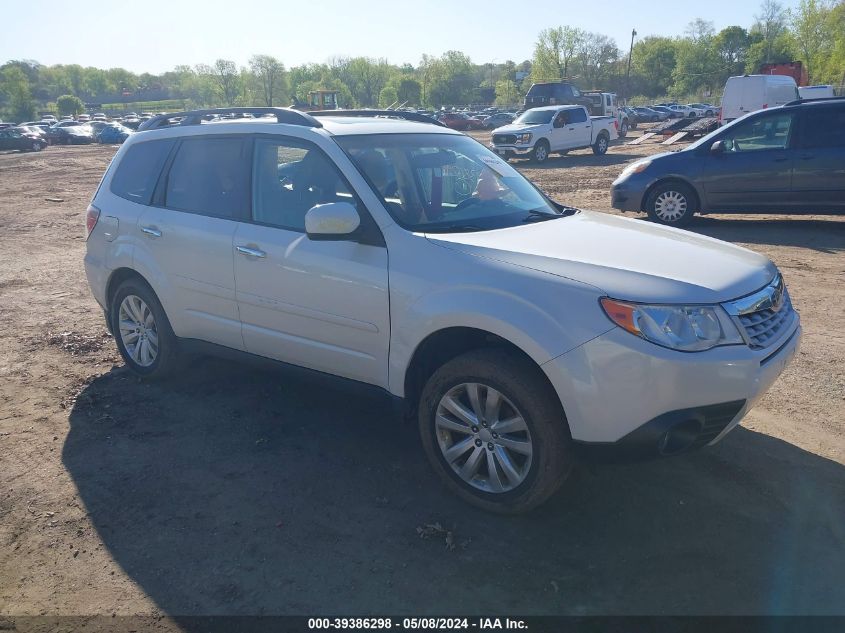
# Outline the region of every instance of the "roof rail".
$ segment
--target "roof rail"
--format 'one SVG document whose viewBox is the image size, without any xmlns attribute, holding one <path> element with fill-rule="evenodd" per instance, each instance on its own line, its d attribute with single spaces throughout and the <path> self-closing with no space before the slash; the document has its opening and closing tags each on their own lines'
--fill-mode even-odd
<svg viewBox="0 0 845 633">
<path fill-rule="evenodd" d="M 800 98 L 786 103 L 785 105 L 789 106 L 812 102 L 825 102 L 838 101 L 845 100 L 845 96 L 836 96 L 832 97 L 817 97 L 804 99 Z"/>
<path fill-rule="evenodd" d="M 274 115 L 278 123 L 291 124 L 319 128 L 323 125 L 307 113 L 288 108 L 274 107 L 227 107 L 178 112 L 174 112 L 156 116 L 144 122 L 139 126 L 138 131 L 151 130 L 177 125 L 194 125 L 199 124 L 204 120 L 212 117 L 236 114 L 250 114 L 254 116 Z"/>
<path fill-rule="evenodd" d="M 444 124 L 428 116 L 414 112 L 409 112 L 393 110 L 363 109 L 350 109 L 348 110 L 332 110 L 316 111 L 309 113 L 315 117 L 325 116 L 340 117 L 382 117 L 402 119 L 406 120 L 432 124 L 437 126 L 446 127 Z"/>
</svg>

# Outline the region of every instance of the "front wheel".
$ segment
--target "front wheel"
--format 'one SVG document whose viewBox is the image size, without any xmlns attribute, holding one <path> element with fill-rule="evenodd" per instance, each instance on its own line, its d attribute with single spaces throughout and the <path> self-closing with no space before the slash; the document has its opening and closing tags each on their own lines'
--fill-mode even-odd
<svg viewBox="0 0 845 633">
<path fill-rule="evenodd" d="M 448 488 L 469 503 L 489 511 L 510 514 L 525 512 L 541 504 L 557 491 L 572 468 L 571 441 L 563 412 L 557 397 L 540 372 L 528 360 L 504 350 L 484 349 L 466 353 L 441 366 L 428 381 L 422 393 L 418 416 L 422 443 L 429 461 Z"/>
<path fill-rule="evenodd" d="M 163 308 L 155 294 L 147 284 L 138 279 L 129 279 L 119 286 L 112 300 L 110 310 L 111 327 L 119 352 L 130 369 L 137 374 L 145 377 L 158 378 L 165 376 L 172 368 L 176 349 L 176 339 Z"/>
<path fill-rule="evenodd" d="M 695 194 L 689 186 L 682 183 L 669 182 L 657 185 L 649 195 L 646 201 L 646 210 L 651 220 L 661 224 L 678 227 L 688 225 L 695 213 L 696 199 Z"/>
<path fill-rule="evenodd" d="M 535 145 L 532 151 L 531 157 L 533 161 L 537 163 L 541 163 L 545 162 L 548 158 L 549 154 L 549 147 L 548 142 L 541 138 Z"/>
<path fill-rule="evenodd" d="M 607 134 L 603 132 L 598 137 L 596 141 L 592 147 L 593 153 L 597 155 L 603 155 L 607 152 L 609 145 L 609 139 Z"/>
<path fill-rule="evenodd" d="M 621 125 L 620 126 L 618 134 L 620 138 L 626 138 L 629 127 L 627 121 L 623 121 Z"/>
</svg>

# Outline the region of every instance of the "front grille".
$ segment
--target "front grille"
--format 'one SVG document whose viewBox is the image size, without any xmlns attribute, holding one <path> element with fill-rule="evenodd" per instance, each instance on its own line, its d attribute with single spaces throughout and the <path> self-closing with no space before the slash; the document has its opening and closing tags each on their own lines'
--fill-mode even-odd
<svg viewBox="0 0 845 633">
<path fill-rule="evenodd" d="M 769 285 L 752 295 L 729 303 L 724 305 L 728 312 L 735 317 L 743 329 L 747 342 L 752 349 L 760 349 L 767 348 L 781 338 L 788 330 L 794 321 L 795 313 L 788 293 L 781 277 L 777 276 Z"/>
<path fill-rule="evenodd" d="M 783 304 L 779 310 L 775 311 L 770 308 L 739 316 L 739 319 L 744 328 L 752 348 L 758 349 L 767 347 L 780 337 L 784 329 L 791 321 L 793 310 L 788 294 L 785 294 Z"/>
<path fill-rule="evenodd" d="M 493 144 L 516 144 L 516 136 L 512 134 L 493 134 Z"/>
</svg>

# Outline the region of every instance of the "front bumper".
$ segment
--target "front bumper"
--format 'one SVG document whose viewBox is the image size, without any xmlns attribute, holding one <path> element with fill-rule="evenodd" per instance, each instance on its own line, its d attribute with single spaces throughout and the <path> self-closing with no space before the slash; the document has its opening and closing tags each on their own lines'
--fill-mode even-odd
<svg viewBox="0 0 845 633">
<path fill-rule="evenodd" d="M 754 350 L 744 345 L 722 346 L 704 352 L 686 353 L 663 348 L 616 328 L 563 355 L 549 361 L 542 366 L 562 402 L 573 439 L 592 453 L 644 457 L 668 454 L 717 442 L 734 427 L 776 380 L 798 349 L 801 336 L 800 324 L 796 317 L 794 326 L 767 349 Z M 682 433 L 677 437 L 666 437 L 666 431 L 677 426 Z M 684 436 L 692 439 L 687 445 L 681 442 Z"/>
<path fill-rule="evenodd" d="M 644 202 L 645 194 L 650 183 L 646 181 L 639 182 L 636 174 L 628 177 L 623 180 L 619 179 L 612 184 L 611 189 L 611 203 L 613 208 L 623 211 L 633 211 L 638 212 L 644 210 Z"/>
<path fill-rule="evenodd" d="M 530 154 L 534 146 L 528 145 L 507 144 L 509 145 L 491 145 L 491 149 L 496 153 L 502 156 L 523 155 Z"/>
</svg>

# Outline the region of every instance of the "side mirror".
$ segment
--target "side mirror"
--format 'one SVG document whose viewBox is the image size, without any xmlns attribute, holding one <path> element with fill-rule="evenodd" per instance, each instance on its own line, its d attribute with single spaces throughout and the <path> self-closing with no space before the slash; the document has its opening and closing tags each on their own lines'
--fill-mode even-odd
<svg viewBox="0 0 845 633">
<path fill-rule="evenodd" d="M 713 143 L 710 148 L 710 152 L 713 154 L 720 154 L 724 153 L 725 149 L 725 144 L 723 140 L 718 140 Z"/>
<path fill-rule="evenodd" d="M 361 222 L 359 214 L 353 205 L 347 202 L 334 202 L 314 206 L 305 214 L 305 226 L 306 232 L 310 239 L 317 240 L 341 240 L 348 239 L 359 227 Z"/>
</svg>

